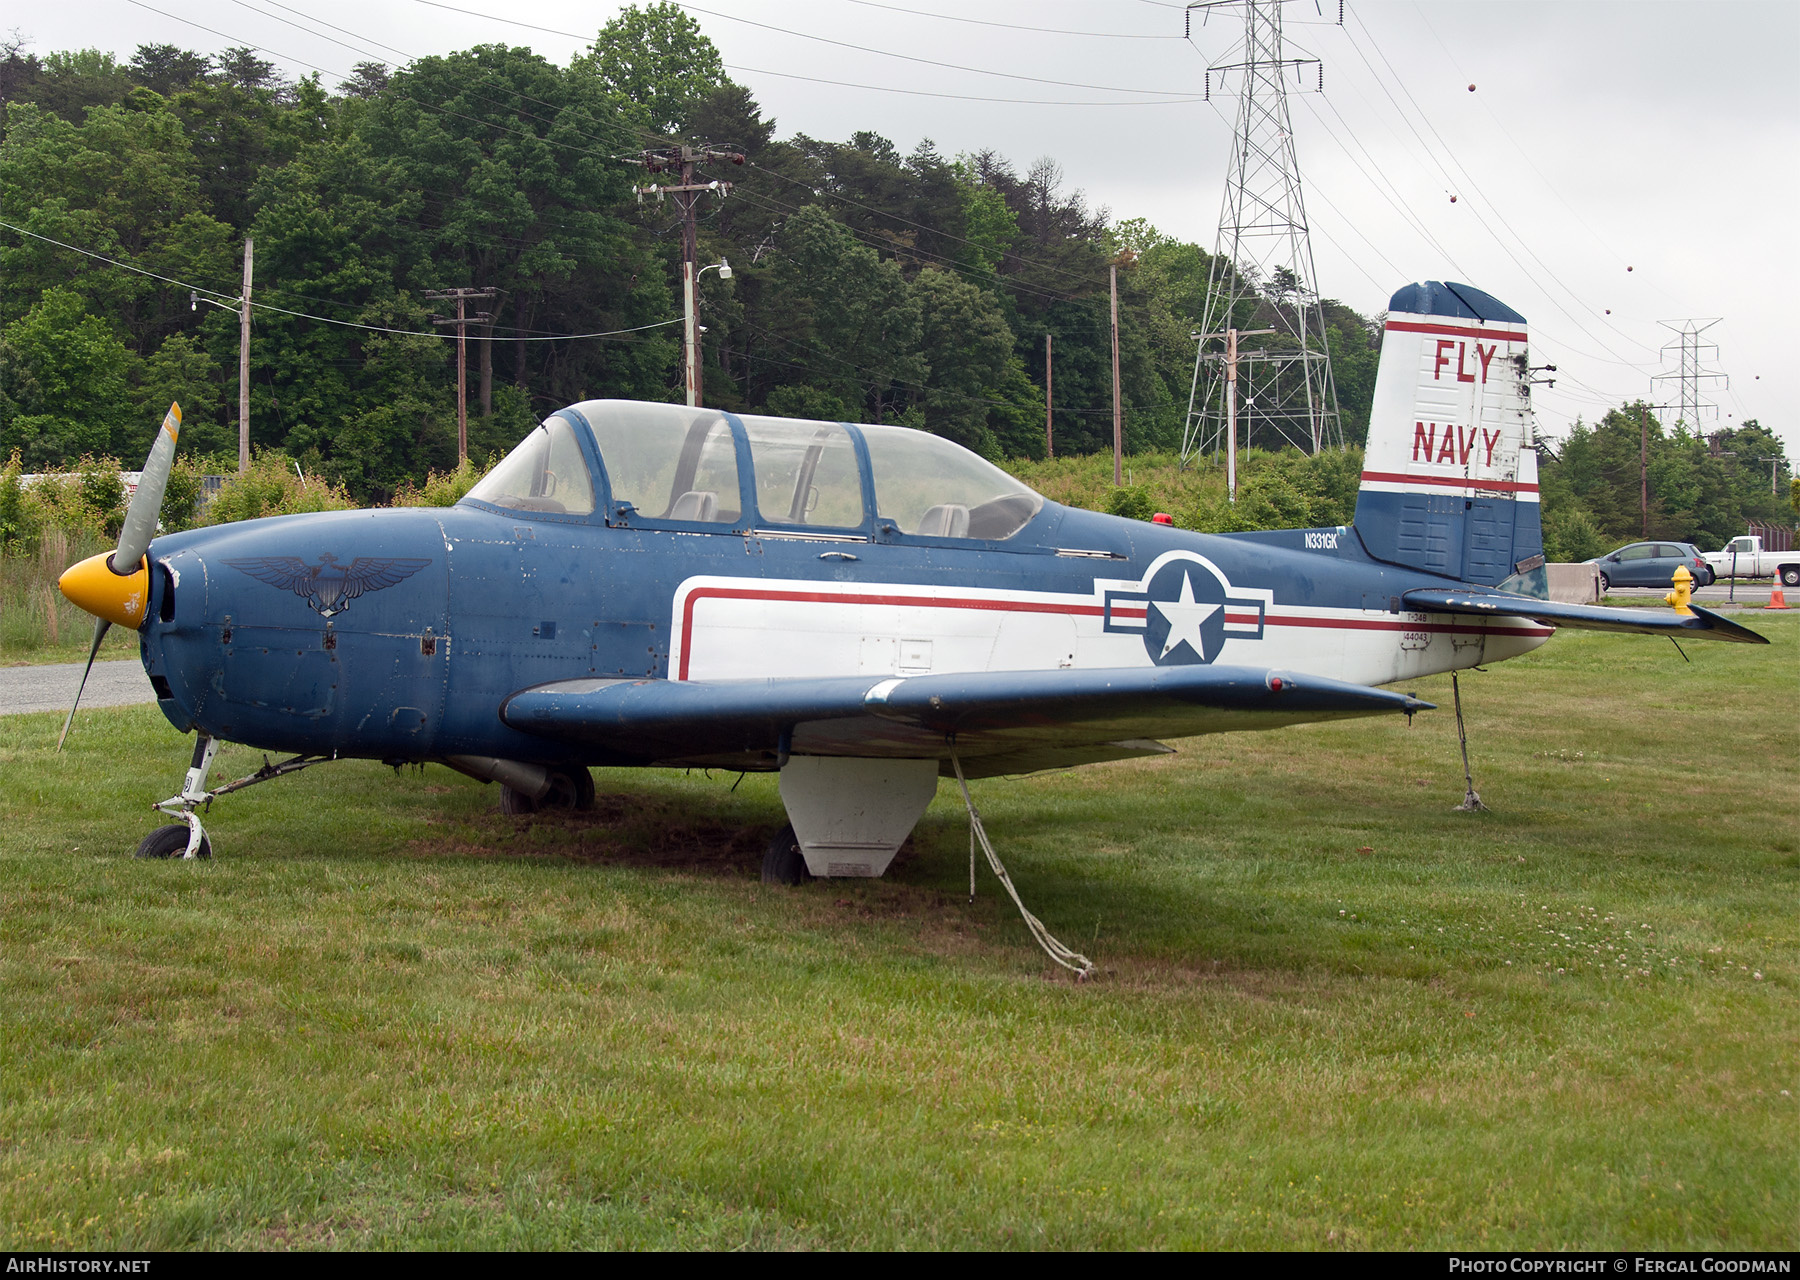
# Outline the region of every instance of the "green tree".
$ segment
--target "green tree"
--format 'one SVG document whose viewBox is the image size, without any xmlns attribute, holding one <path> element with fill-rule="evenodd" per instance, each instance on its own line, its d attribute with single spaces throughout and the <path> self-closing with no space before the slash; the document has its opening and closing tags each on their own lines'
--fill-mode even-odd
<svg viewBox="0 0 1800 1280">
<path fill-rule="evenodd" d="M 204 77 L 211 68 L 211 61 L 204 55 L 169 44 L 143 44 L 138 46 L 129 65 L 130 74 L 137 83 L 165 97 L 179 89 L 185 88 Z"/>
<path fill-rule="evenodd" d="M 175 333 L 136 366 L 132 399 L 135 421 L 142 423 L 157 421 L 173 401 L 180 404 L 184 413 L 180 441 L 187 450 L 200 453 L 235 449 L 235 432 L 228 432 L 221 419 L 223 404 L 221 392 L 222 372 L 217 362 L 194 336 Z M 131 456 L 127 447 L 123 456 Z"/>
<path fill-rule="evenodd" d="M 929 268 L 918 275 L 911 288 L 920 316 L 920 354 L 925 364 L 924 385 L 913 401 L 923 411 L 925 428 L 991 457 L 999 457 L 1002 449 L 989 421 L 1003 388 L 1016 367 L 1013 336 L 998 305 L 988 293 L 949 272 Z"/>
<path fill-rule="evenodd" d="M 919 355 L 920 305 L 895 262 L 880 257 L 817 206 L 806 206 L 787 220 L 781 236 L 781 256 L 775 268 L 786 349 L 807 362 L 808 380 L 882 422 L 897 383 L 916 384 L 923 380 L 927 367 Z"/>
<path fill-rule="evenodd" d="M 603 26 L 588 52 L 574 61 L 571 72 L 596 78 L 606 93 L 620 103 L 634 103 L 642 124 L 658 135 L 677 134 L 692 111 L 714 91 L 728 84 L 719 53 L 697 24 L 679 5 L 664 1 L 641 7 L 629 5 Z"/>
<path fill-rule="evenodd" d="M 19 449 L 27 466 L 35 468 L 61 466 L 87 454 L 108 453 L 123 441 L 134 408 L 129 386 L 137 358 L 117 339 L 105 321 L 86 312 L 81 297 L 67 288 L 46 289 L 30 312 L 0 331 L 0 408 L 7 416 L 0 423 L 0 456 Z"/>
</svg>

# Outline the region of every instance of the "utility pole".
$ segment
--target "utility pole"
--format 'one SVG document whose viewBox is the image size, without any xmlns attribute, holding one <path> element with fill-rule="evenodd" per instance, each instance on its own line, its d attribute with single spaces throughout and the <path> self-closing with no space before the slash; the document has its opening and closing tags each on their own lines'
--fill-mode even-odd
<svg viewBox="0 0 1800 1280">
<path fill-rule="evenodd" d="M 1118 312 L 1118 269 L 1121 264 L 1129 266 L 1135 259 L 1135 255 L 1127 250 L 1114 257 L 1109 268 L 1111 304 L 1112 389 L 1113 431 L 1115 486 L 1122 486 L 1122 422 Z"/>
<path fill-rule="evenodd" d="M 1205 341 L 1223 338 L 1226 346 L 1222 359 L 1224 365 L 1225 443 L 1227 466 L 1228 500 L 1235 504 L 1237 447 L 1238 342 L 1241 337 L 1276 333 L 1276 329 L 1242 330 L 1231 328 L 1220 334 L 1195 333 L 1190 337 L 1203 345 Z"/>
<path fill-rule="evenodd" d="M 468 325 L 491 323 L 495 317 L 487 311 L 470 316 L 465 309 L 469 301 L 491 301 L 498 295 L 494 289 L 456 288 L 447 290 L 423 292 L 422 296 L 436 300 L 455 300 L 457 314 L 453 317 L 433 317 L 433 323 L 440 326 L 455 326 L 457 338 L 457 393 L 458 461 L 459 467 L 467 461 L 467 392 L 466 333 Z"/>
<path fill-rule="evenodd" d="M 1053 437 L 1053 376 L 1052 345 L 1053 335 L 1047 331 L 1045 337 L 1046 410 L 1046 439 L 1047 457 L 1054 458 Z"/>
<path fill-rule="evenodd" d="M 1310 89 L 1322 90 L 1322 65 L 1316 57 L 1290 56 L 1282 31 L 1283 0 L 1196 0 L 1186 6 L 1190 35 L 1196 10 L 1206 22 L 1216 9 L 1223 17 L 1242 12 L 1242 38 L 1207 68 L 1203 91 L 1210 101 L 1213 78 L 1238 80 L 1236 121 L 1201 330 L 1216 341 L 1242 321 L 1277 324 L 1281 336 L 1266 349 L 1238 354 L 1244 401 L 1287 442 L 1311 453 L 1342 445 L 1341 422 L 1287 96 L 1289 74 L 1298 82 L 1309 68 L 1318 75 Z M 1183 465 L 1200 452 L 1218 450 L 1226 434 L 1228 380 L 1219 351 L 1200 342 L 1181 447 Z"/>
<path fill-rule="evenodd" d="M 697 285 L 699 270 L 697 263 L 697 206 L 702 193 L 713 192 L 726 197 L 734 184 L 715 180 L 696 182 L 695 166 L 706 162 L 727 160 L 740 167 L 746 160 L 742 153 L 725 147 L 677 145 L 643 150 L 632 157 L 622 157 L 625 162 L 643 167 L 652 174 L 666 172 L 679 173 L 680 183 L 669 185 L 652 184 L 635 188 L 641 205 L 644 196 L 654 194 L 659 201 L 673 195 L 683 221 L 684 375 L 686 402 L 691 407 L 702 403 L 702 372 L 699 337 Z"/>
<path fill-rule="evenodd" d="M 239 312 L 240 325 L 239 382 L 239 475 L 247 473 L 250 463 L 249 418 L 249 352 L 251 303 L 253 272 L 253 237 L 245 236 L 242 281 Z"/>
</svg>

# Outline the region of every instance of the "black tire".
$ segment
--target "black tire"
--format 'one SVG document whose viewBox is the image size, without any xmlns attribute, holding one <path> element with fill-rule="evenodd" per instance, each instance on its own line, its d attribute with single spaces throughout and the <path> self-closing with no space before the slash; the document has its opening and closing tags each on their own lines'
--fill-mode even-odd
<svg viewBox="0 0 1800 1280">
<path fill-rule="evenodd" d="M 181 857 L 185 851 L 189 837 L 189 828 L 184 824 L 169 824 L 155 829 L 142 840 L 135 850 L 134 857 L 142 859 L 165 859 Z M 212 855 L 209 837 L 203 834 L 195 856 L 200 859 L 210 859 Z"/>
<path fill-rule="evenodd" d="M 500 811 L 507 816 L 525 816 L 542 810 L 565 811 L 588 811 L 594 807 L 595 789 L 591 773 L 585 766 L 551 770 L 551 789 L 542 800 L 535 800 L 528 795 L 502 785 L 500 799 Z"/>
<path fill-rule="evenodd" d="M 773 837 L 765 853 L 761 878 L 763 883 L 796 886 L 812 881 L 814 877 L 808 869 L 793 826 L 788 823 Z"/>
<path fill-rule="evenodd" d="M 1783 584 L 1787 586 L 1800 586 L 1800 567 L 1790 566 L 1783 566 L 1780 571 L 1780 577 Z"/>
<path fill-rule="evenodd" d="M 1609 590 L 1612 582 L 1606 573 L 1602 572 L 1599 575 L 1599 583 L 1600 593 L 1604 596 Z"/>
</svg>

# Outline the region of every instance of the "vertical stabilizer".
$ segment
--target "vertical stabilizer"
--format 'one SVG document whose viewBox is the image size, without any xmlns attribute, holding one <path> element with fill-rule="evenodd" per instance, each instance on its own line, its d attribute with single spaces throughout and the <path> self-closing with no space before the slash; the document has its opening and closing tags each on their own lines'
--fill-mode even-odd
<svg viewBox="0 0 1800 1280">
<path fill-rule="evenodd" d="M 1544 595 L 1540 509 L 1525 317 L 1470 286 L 1432 282 L 1405 286 L 1390 301 L 1371 415 L 1355 523 L 1366 549 L 1376 558 L 1466 581 Z"/>
</svg>

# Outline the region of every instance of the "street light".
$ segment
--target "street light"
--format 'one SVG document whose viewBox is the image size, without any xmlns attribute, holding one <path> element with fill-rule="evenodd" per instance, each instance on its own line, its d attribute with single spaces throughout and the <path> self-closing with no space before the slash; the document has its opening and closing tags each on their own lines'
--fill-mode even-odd
<svg viewBox="0 0 1800 1280">
<path fill-rule="evenodd" d="M 728 260 L 723 258 L 718 262 L 693 271 L 691 263 L 684 264 L 685 283 L 684 292 L 685 324 L 684 347 L 686 402 L 691 407 L 698 406 L 700 398 L 699 337 L 700 331 L 697 321 L 697 299 L 699 278 L 708 270 L 718 270 L 722 279 L 731 279 L 733 274 Z"/>
</svg>

